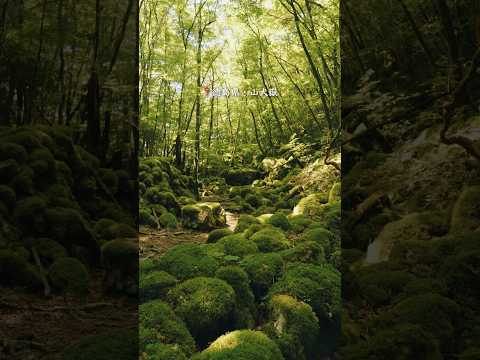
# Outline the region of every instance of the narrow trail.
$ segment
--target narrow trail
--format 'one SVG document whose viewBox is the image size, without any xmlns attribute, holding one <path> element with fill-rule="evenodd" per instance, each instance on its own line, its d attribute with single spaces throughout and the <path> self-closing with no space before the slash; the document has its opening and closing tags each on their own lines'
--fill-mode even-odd
<svg viewBox="0 0 480 360">
<path fill-rule="evenodd" d="M 176 229 L 158 229 L 143 227 L 140 228 L 139 236 L 140 250 L 140 257 L 144 259 L 149 258 L 155 258 L 163 255 L 169 249 L 177 245 L 187 243 L 192 243 L 197 244 L 206 243 L 208 236 L 208 231 L 203 231 L 187 229 L 180 226 Z M 219 202 L 225 210 L 226 222 L 229 229 L 233 231 L 238 223 L 238 219 L 241 214 L 236 208 L 235 203 L 223 196 L 215 195 L 204 197 L 199 201 L 206 202 Z"/>
</svg>

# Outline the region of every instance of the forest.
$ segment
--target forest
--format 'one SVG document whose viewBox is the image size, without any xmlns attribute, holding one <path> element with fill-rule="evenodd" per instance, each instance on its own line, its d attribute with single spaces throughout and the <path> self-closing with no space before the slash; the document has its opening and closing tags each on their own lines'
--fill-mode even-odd
<svg viewBox="0 0 480 360">
<path fill-rule="evenodd" d="M 198 0 L 172 1 L 142 0 L 140 10 L 140 112 L 139 179 L 140 267 L 139 346 L 141 359 L 241 359 L 290 360 L 328 359 L 334 354 L 340 339 L 340 151 L 341 139 L 340 116 L 340 63 L 339 4 L 337 0 L 320 1 L 266 0 L 262 1 Z"/>
<path fill-rule="evenodd" d="M 375 1 L 367 0 L 356 2 L 342 1 L 341 15 L 342 83 L 342 301 L 342 342 L 340 352 L 342 359 L 369 360 L 398 359 L 479 359 L 480 319 L 478 275 L 480 254 L 480 150 L 479 117 L 480 10 L 478 1 L 418 0 Z"/>
<path fill-rule="evenodd" d="M 115 354 L 135 358 L 137 351 L 138 238 L 137 233 L 138 202 L 137 178 L 138 124 L 138 53 L 135 39 L 138 10 L 134 1 L 0 0 L 0 359 L 106 359 Z"/>
</svg>

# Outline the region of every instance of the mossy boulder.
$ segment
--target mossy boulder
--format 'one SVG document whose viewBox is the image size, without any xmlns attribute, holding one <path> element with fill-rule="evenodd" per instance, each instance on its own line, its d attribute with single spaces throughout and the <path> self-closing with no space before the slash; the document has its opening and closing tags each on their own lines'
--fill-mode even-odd
<svg viewBox="0 0 480 360">
<path fill-rule="evenodd" d="M 158 343 L 152 344 L 147 345 L 143 353 L 142 360 L 187 360 L 187 357 L 182 351 L 178 345 L 170 345 Z"/>
<path fill-rule="evenodd" d="M 450 226 L 452 232 L 466 232 L 480 229 L 480 186 L 472 186 L 470 187 L 466 187 L 461 193 L 453 208 Z"/>
<path fill-rule="evenodd" d="M 219 203 L 204 202 L 190 205 L 183 206 L 181 210 L 183 225 L 187 228 L 193 229 L 208 230 L 226 226 L 226 216 L 224 210 Z"/>
<path fill-rule="evenodd" d="M 11 250 L 0 250 L 0 284 L 7 286 L 22 286 L 33 289 L 39 289 L 42 285 L 41 279 L 38 274 L 38 270 L 28 263 L 26 259 L 19 254 Z"/>
<path fill-rule="evenodd" d="M 304 232 L 299 239 L 299 242 L 306 242 L 311 241 L 316 242 L 322 246 L 325 251 L 325 253 L 328 257 L 330 255 L 333 249 L 332 244 L 334 241 L 334 234 L 328 230 L 321 227 L 317 227 Z"/>
<path fill-rule="evenodd" d="M 15 160 L 18 164 L 24 163 L 27 159 L 28 155 L 24 147 L 18 144 L 10 142 L 2 142 L 0 145 L 0 161 L 3 161 L 11 159 Z"/>
<path fill-rule="evenodd" d="M 248 275 L 240 266 L 234 265 L 220 267 L 216 272 L 215 277 L 223 280 L 229 284 L 234 290 L 236 295 L 237 301 L 234 313 L 235 328 L 251 328 L 255 325 L 256 309 L 254 301 L 255 299 L 250 287 L 250 281 Z"/>
<path fill-rule="evenodd" d="M 185 324 L 174 312 L 168 304 L 160 300 L 155 300 L 139 305 L 140 346 L 140 350 L 144 351 L 147 346 L 160 343 L 169 345 L 174 344 L 178 346 L 182 352 L 188 356 L 192 354 L 196 348 L 195 342 Z"/>
<path fill-rule="evenodd" d="M 141 302 L 146 302 L 157 299 L 163 298 L 167 294 L 168 290 L 175 286 L 177 284 L 177 280 L 171 275 L 164 271 L 152 271 L 147 273 L 142 272 L 140 276 L 139 287 L 140 298 Z"/>
<path fill-rule="evenodd" d="M 102 240 L 110 240 L 120 238 L 129 238 L 136 239 L 138 236 L 137 230 L 131 226 L 127 224 L 123 223 L 114 223 L 107 226 L 99 231 L 99 234 Z"/>
<path fill-rule="evenodd" d="M 257 170 L 245 168 L 238 168 L 229 170 L 224 174 L 225 180 L 228 185 L 236 186 L 247 185 L 251 184 L 253 181 L 260 178 L 262 173 Z"/>
<path fill-rule="evenodd" d="M 247 239 L 241 234 L 234 234 L 223 237 L 217 243 L 222 245 L 224 249 L 225 254 L 233 256 L 241 257 L 258 252 L 258 248 L 256 244 L 252 241 Z"/>
<path fill-rule="evenodd" d="M 159 217 L 159 221 L 160 225 L 164 228 L 171 229 L 176 229 L 177 227 L 177 218 L 172 213 L 168 212 L 166 212 Z"/>
<path fill-rule="evenodd" d="M 89 290 L 90 278 L 88 271 L 83 263 L 74 258 L 68 257 L 62 257 L 55 261 L 50 267 L 48 271 L 48 276 L 51 282 L 51 285 L 56 289 L 61 291 L 65 295 L 82 296 L 86 296 Z"/>
<path fill-rule="evenodd" d="M 276 253 L 263 253 L 261 254 L 255 254 L 247 256 L 240 264 L 243 269 L 247 272 L 251 281 L 251 286 L 254 293 L 258 299 L 265 295 L 273 284 L 281 277 L 283 269 L 283 261 L 281 256 Z"/>
<path fill-rule="evenodd" d="M 300 262 L 316 264 L 323 264 L 325 261 L 325 251 L 323 247 L 317 242 L 313 241 L 306 241 L 295 245 L 294 247 L 279 252 L 286 264 L 287 263 L 296 262 Z"/>
<path fill-rule="evenodd" d="M 290 216 L 289 222 L 290 220 L 291 230 L 294 232 L 298 234 L 305 230 L 308 226 L 312 224 L 313 221 L 308 217 L 304 215 L 295 215 L 291 217 Z"/>
<path fill-rule="evenodd" d="M 328 322 L 339 316 L 340 312 L 341 304 L 340 292 L 341 288 L 341 277 L 339 272 L 331 266 L 326 264 L 322 265 L 318 265 L 298 263 L 288 265 L 284 275 L 279 281 L 274 284 L 270 290 L 269 295 L 271 297 L 278 294 L 287 294 L 305 302 L 311 306 L 320 320 Z"/>
<path fill-rule="evenodd" d="M 317 343 L 319 334 L 319 323 L 317 318 L 310 305 L 296 299 L 288 295 L 275 295 L 270 300 L 268 304 L 269 314 L 269 321 L 266 327 L 267 333 L 273 337 L 277 342 L 285 358 L 292 360 L 313 359 L 318 353 Z"/>
<path fill-rule="evenodd" d="M 290 230 L 291 226 L 289 220 L 285 214 L 281 212 L 277 212 L 267 219 L 266 223 L 286 231 Z"/>
<path fill-rule="evenodd" d="M 14 208 L 16 201 L 16 194 L 14 190 L 9 187 L 4 185 L 0 185 L 0 203 L 1 203 L 6 206 L 6 208 L 10 211 Z"/>
<path fill-rule="evenodd" d="M 32 196 L 23 199 L 17 203 L 14 213 L 14 218 L 17 226 L 24 230 L 25 234 L 43 234 L 47 229 L 47 224 L 45 216 L 47 205 L 46 201 L 41 196 Z"/>
<path fill-rule="evenodd" d="M 231 235 L 234 233 L 228 228 L 223 228 L 219 229 L 216 229 L 210 232 L 208 236 L 207 243 L 215 243 L 219 241 L 220 239 L 229 235 Z"/>
<path fill-rule="evenodd" d="M 319 207 L 324 204 L 328 201 L 322 194 L 317 193 L 313 193 L 301 199 L 294 208 L 292 214 L 294 215 L 298 215 L 315 216 L 318 212 Z"/>
<path fill-rule="evenodd" d="M 243 215 L 240 215 L 236 226 L 234 231 L 237 233 L 243 232 L 244 231 L 254 224 L 261 224 L 261 221 L 259 220 L 255 217 L 250 215 L 245 214 L 241 214 Z"/>
<path fill-rule="evenodd" d="M 150 208 L 142 207 L 140 207 L 139 212 L 139 224 L 152 227 L 156 227 L 158 225 L 157 224 Z"/>
<path fill-rule="evenodd" d="M 33 239 L 31 243 L 32 247 L 36 250 L 39 256 L 43 260 L 42 263 L 45 264 L 52 264 L 54 261 L 63 257 L 67 257 L 68 254 L 66 249 L 62 245 L 55 241 L 51 239 L 47 238 L 39 238 L 37 239 Z"/>
<path fill-rule="evenodd" d="M 237 330 L 224 335 L 217 339 L 206 349 L 192 358 L 192 360 L 225 360 L 234 359 L 251 360 L 255 359 L 268 360 L 283 360 L 284 358 L 280 350 L 274 341 L 262 332 L 250 330 Z"/>
<path fill-rule="evenodd" d="M 336 202 L 341 200 L 341 183 L 339 182 L 335 182 L 337 183 L 334 183 L 329 192 L 328 197 L 328 202 L 331 203 Z"/>
<path fill-rule="evenodd" d="M 213 340 L 218 336 L 231 328 L 231 322 L 236 301 L 236 296 L 232 287 L 226 282 L 220 279 L 204 277 L 197 277 L 186 281 L 178 285 L 168 293 L 168 297 L 173 306 L 175 311 L 186 323 L 193 337 L 197 340 L 199 344 L 204 345 Z"/>
<path fill-rule="evenodd" d="M 264 252 L 274 252 L 284 250 L 290 247 L 290 244 L 282 231 L 276 228 L 272 227 L 267 227 L 252 235 L 249 240 L 253 241 L 258 247 L 259 251 Z"/>
<path fill-rule="evenodd" d="M 206 251 L 202 246 L 194 244 L 181 244 L 169 249 L 163 256 L 158 259 L 157 265 L 157 269 L 165 271 L 180 280 L 201 276 L 213 276 L 219 265 L 217 261 L 212 257 L 208 255 Z"/>
<path fill-rule="evenodd" d="M 62 357 L 63 360 L 109 360 L 113 359 L 122 360 L 138 360 L 138 332 L 133 330 L 120 329 L 110 331 L 96 335 L 92 335 L 84 337 L 78 342 L 68 346 L 63 352 Z"/>
<path fill-rule="evenodd" d="M 174 194 L 168 191 L 162 191 L 158 187 L 154 186 L 147 189 L 145 193 L 144 197 L 149 204 L 158 204 L 163 206 L 169 210 L 178 214 L 180 210 L 180 206 Z"/>
<path fill-rule="evenodd" d="M 134 241 L 125 239 L 116 239 L 105 243 L 102 247 L 101 251 L 102 255 L 102 262 L 106 271 L 104 281 L 104 287 L 109 291 L 114 291 L 123 292 L 132 295 L 137 294 L 138 288 L 138 243 Z"/>
</svg>

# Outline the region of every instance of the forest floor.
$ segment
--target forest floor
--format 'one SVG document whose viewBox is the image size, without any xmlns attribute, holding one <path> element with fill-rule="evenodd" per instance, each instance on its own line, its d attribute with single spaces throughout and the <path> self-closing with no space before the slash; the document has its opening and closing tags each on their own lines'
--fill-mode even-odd
<svg viewBox="0 0 480 360">
<path fill-rule="evenodd" d="M 139 235 L 140 251 L 140 258 L 144 259 L 161 256 L 169 249 L 177 245 L 184 243 L 195 243 L 197 244 L 206 243 L 209 231 L 205 231 L 186 229 L 180 226 L 173 230 L 164 229 L 158 230 L 148 227 L 141 227 Z M 204 197 L 199 201 L 206 202 L 219 202 L 225 210 L 227 226 L 233 231 L 237 224 L 240 214 L 234 208 L 234 203 L 227 197 L 214 195 Z"/>
<path fill-rule="evenodd" d="M 65 347 L 77 341 L 84 336 L 97 334 L 114 329 L 136 328 L 138 324 L 138 304 L 136 298 L 128 298 L 124 296 L 117 296 L 105 295 L 102 291 L 103 272 L 92 273 L 91 293 L 83 302 L 76 299 L 65 300 L 62 296 L 45 297 L 15 289 L 0 288 L 0 340 L 0 359 L 19 360 L 52 360 L 61 359 L 61 353 Z"/>
</svg>

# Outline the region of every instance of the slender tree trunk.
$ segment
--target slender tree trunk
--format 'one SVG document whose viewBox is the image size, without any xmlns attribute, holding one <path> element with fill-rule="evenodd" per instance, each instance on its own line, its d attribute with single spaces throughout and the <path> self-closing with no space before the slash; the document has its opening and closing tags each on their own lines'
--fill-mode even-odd
<svg viewBox="0 0 480 360">
<path fill-rule="evenodd" d="M 194 195 L 198 200 L 200 196 L 199 191 L 199 181 L 200 147 L 200 140 L 201 118 L 201 101 L 200 97 L 201 87 L 201 74 L 202 52 L 201 46 L 202 46 L 203 31 L 202 28 L 202 17 L 201 11 L 199 15 L 198 36 L 198 41 L 196 55 L 197 74 L 196 75 L 196 97 L 195 120 L 195 139 L 194 146 L 195 150 L 194 161 Z"/>
</svg>

